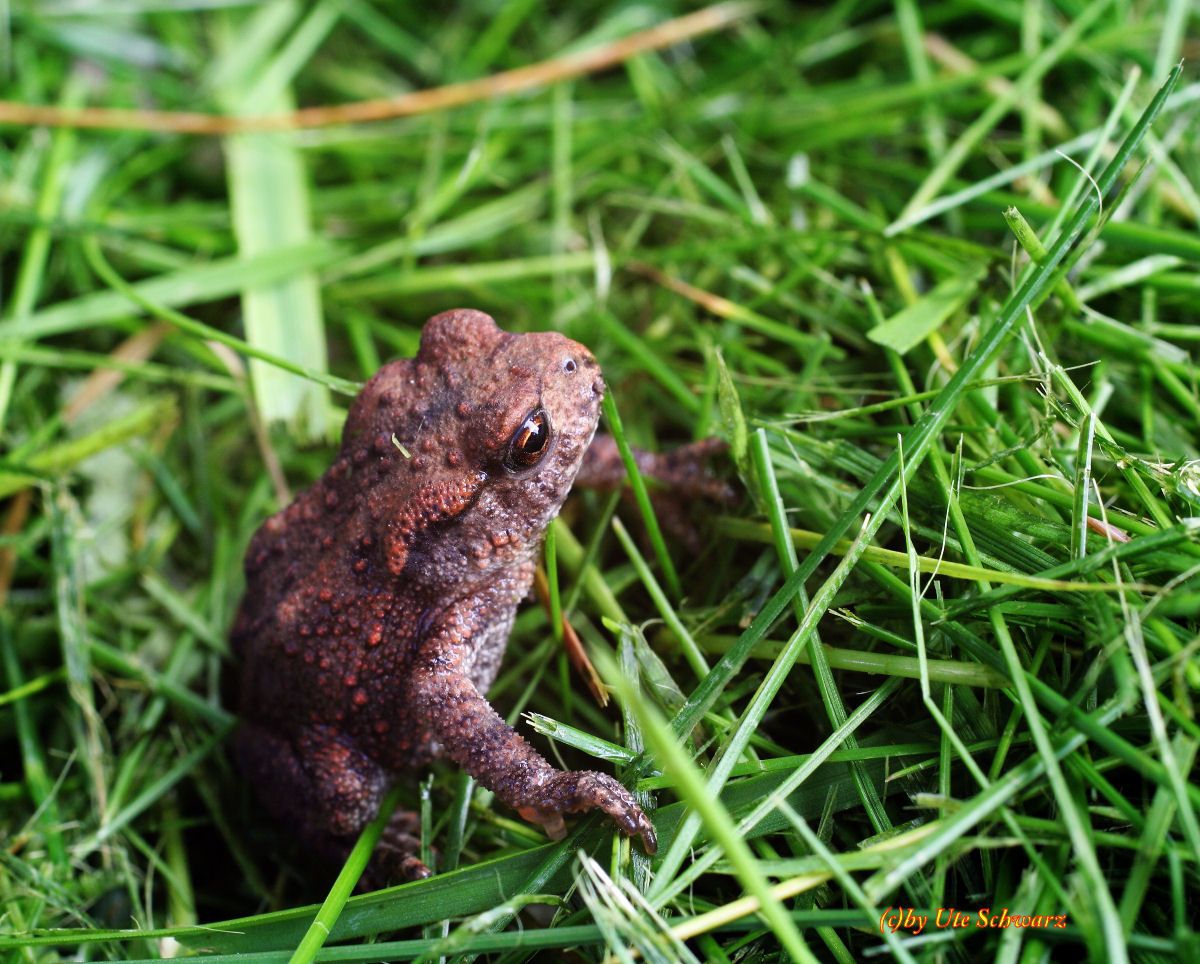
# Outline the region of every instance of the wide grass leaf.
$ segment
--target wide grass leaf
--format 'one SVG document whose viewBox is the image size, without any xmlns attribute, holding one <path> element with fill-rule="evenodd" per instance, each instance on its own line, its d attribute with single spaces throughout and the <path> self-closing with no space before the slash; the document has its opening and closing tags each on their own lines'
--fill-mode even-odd
<svg viewBox="0 0 1200 964">
<path fill-rule="evenodd" d="M 945 279 L 914 303 L 904 308 L 868 331 L 867 337 L 877 344 L 891 349 L 902 355 L 919 345 L 949 318 L 964 307 L 974 297 L 985 272 L 980 269 Z"/>
</svg>

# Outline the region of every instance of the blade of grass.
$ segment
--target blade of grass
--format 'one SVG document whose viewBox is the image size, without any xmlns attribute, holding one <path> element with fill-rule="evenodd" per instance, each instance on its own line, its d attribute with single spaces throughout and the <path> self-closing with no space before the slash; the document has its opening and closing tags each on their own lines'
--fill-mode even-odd
<svg viewBox="0 0 1200 964">
<path fill-rule="evenodd" d="M 355 886 L 363 873 L 378 842 L 394 811 L 399 798 L 399 787 L 393 787 L 381 803 L 378 813 L 363 829 L 330 890 L 312 922 L 290 959 L 290 964 L 311 964 L 317 957 L 337 922 Z"/>
<path fill-rule="evenodd" d="M 130 284 L 117 273 L 104 257 L 96 238 L 87 238 L 84 242 L 85 255 L 94 271 L 117 293 L 138 305 L 152 315 L 195 337 L 215 341 L 251 358 L 267 362 L 294 375 L 299 375 L 346 395 L 355 396 L 362 385 L 296 363 L 255 346 L 243 340 L 191 318 L 164 304 L 159 303 L 143 289 Z"/>
<path fill-rule="evenodd" d="M 312 239 L 309 190 L 301 156 L 290 134 L 234 134 L 225 140 L 230 203 L 239 254 L 251 257 L 307 243 Z M 324 327 L 317 277 L 311 269 L 269 285 L 250 284 L 240 293 L 247 342 L 272 355 L 285 358 L 305 370 L 324 371 L 327 367 Z M 295 105 L 287 85 L 337 22 L 342 4 L 339 0 L 326 0 L 314 6 L 276 55 L 265 61 L 238 50 L 246 38 L 226 31 L 226 61 L 238 64 L 239 74 L 228 78 L 218 96 L 227 111 L 237 116 L 290 111 Z M 257 408 L 266 422 L 285 421 L 293 432 L 307 438 L 326 438 L 331 432 L 328 389 L 318 382 L 293 379 L 287 371 L 255 359 L 250 366 Z"/>
<path fill-rule="evenodd" d="M 616 443 L 626 470 L 629 485 L 637 502 L 648 537 L 670 592 L 677 599 L 681 594 L 681 587 L 677 571 L 668 551 L 644 481 L 638 468 L 634 454 L 624 434 L 622 423 L 610 386 L 602 400 L 602 409 L 608 428 Z"/>
<path fill-rule="evenodd" d="M 758 900 L 760 913 L 793 961 L 817 961 L 781 904 L 770 891 L 766 881 L 756 866 L 756 859 L 716 795 L 712 795 L 707 783 L 668 725 L 619 672 L 607 654 L 598 654 L 603 674 L 608 678 L 623 705 L 630 706 L 640 723 L 648 745 L 676 779 L 676 790 L 690 806 L 712 836 L 713 842 L 724 851 L 745 889 Z"/>
<path fill-rule="evenodd" d="M 333 261 L 340 250 L 324 240 L 250 259 L 226 258 L 200 264 L 128 285 L 137 294 L 131 294 L 118 285 L 112 285 L 116 290 L 90 294 L 0 322 L 0 339 L 34 340 L 84 330 L 146 311 L 152 314 L 145 301 L 170 308 L 224 298 L 236 293 L 252 281 L 268 285 L 311 266 L 319 266 Z"/>
<path fill-rule="evenodd" d="M 47 224 L 58 214 L 75 145 L 74 131 L 65 128 L 56 130 L 49 149 L 34 212 L 38 221 L 26 238 L 11 297 L 5 309 L 5 317 L 9 319 L 22 317 L 32 312 L 39 297 L 51 245 L 51 233 Z M 0 365 L 0 435 L 3 431 L 17 370 L 15 361 L 6 357 Z M 60 105 L 72 108 L 82 102 L 85 87 L 82 73 L 71 74 L 61 93 Z"/>
<path fill-rule="evenodd" d="M 67 867 L 68 859 L 63 836 L 59 827 L 60 821 L 59 812 L 55 797 L 56 788 L 50 776 L 28 703 L 19 699 L 13 706 L 13 710 L 25 786 L 36 808 L 35 817 L 44 835 L 46 848 L 50 860 L 61 869 Z M 0 656 L 3 660 L 7 681 L 12 692 L 19 689 L 24 683 L 15 648 L 10 620 L 4 614 L 0 614 Z"/>
</svg>

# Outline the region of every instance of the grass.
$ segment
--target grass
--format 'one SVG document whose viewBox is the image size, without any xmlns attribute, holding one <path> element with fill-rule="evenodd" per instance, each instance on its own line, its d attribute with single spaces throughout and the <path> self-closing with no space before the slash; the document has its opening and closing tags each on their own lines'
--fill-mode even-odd
<svg viewBox="0 0 1200 964">
<path fill-rule="evenodd" d="M 576 7 L 466 0 L 440 19 L 374 0 L 40 2 L 5 7 L 4 99 L 71 110 L 137 108 L 122 130 L 3 126 L 0 257 L 0 953 L 15 960 L 148 959 L 207 951 L 214 960 L 522 959 L 569 950 L 587 960 L 1195 959 L 1200 950 L 1199 646 L 1200 375 L 1195 365 L 1200 164 L 1195 73 L 1197 15 L 1190 4 L 1022 0 L 721 6 L 688 41 L 655 48 L 644 33 L 684 11 L 657 2 Z M 613 388 L 604 413 L 624 450 L 723 436 L 742 504 L 694 508 L 701 551 L 687 551 L 657 519 L 642 479 L 629 502 L 582 492 L 555 522 L 549 611 L 567 616 L 617 698 L 602 710 L 570 667 L 546 609 L 525 606 L 491 699 L 564 765 L 619 773 L 652 811 L 661 849 L 652 861 L 591 816 L 554 844 L 449 766 L 399 787 L 400 806 L 420 810 L 437 876 L 399 889 L 353 894 L 372 831 L 342 869 L 315 874 L 264 816 L 228 761 L 227 630 L 241 591 L 240 557 L 254 528 L 324 468 L 353 389 L 388 358 L 412 353 L 424 317 L 464 303 L 487 310 L 514 331 L 554 327 L 590 345 Z M 258 115 L 371 101 L 453 83 L 417 113 L 346 127 L 342 110 L 307 112 L 304 131 L 248 132 Z M 154 109 L 238 117 L 239 132 L 203 137 L 157 130 Z M 488 98 L 488 77 L 543 61 L 553 84 Z M 554 58 L 612 45 L 615 67 L 574 74 Z M 1049 926 L 976 926 L 1003 911 L 1050 918 Z M 954 907 L 970 926 L 941 927 Z"/>
</svg>

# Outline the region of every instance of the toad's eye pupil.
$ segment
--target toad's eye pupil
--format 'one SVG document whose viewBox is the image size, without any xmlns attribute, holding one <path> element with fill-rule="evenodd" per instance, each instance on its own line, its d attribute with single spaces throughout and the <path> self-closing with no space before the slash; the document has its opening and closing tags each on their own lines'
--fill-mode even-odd
<svg viewBox="0 0 1200 964">
<path fill-rule="evenodd" d="M 545 415 L 541 412 L 535 412 L 528 417 L 518 431 L 514 439 L 514 447 L 522 454 L 528 456 L 535 456 L 543 450 L 548 439 L 548 434 Z"/>
<path fill-rule="evenodd" d="M 563 364 L 563 371 L 567 374 L 574 374 L 577 369 L 577 363 L 571 358 L 567 358 Z"/>
<path fill-rule="evenodd" d="M 538 409 L 527 416 L 512 438 L 505 461 L 507 468 L 515 471 L 531 467 L 539 462 L 547 450 L 550 437 L 550 426 L 548 414 L 543 409 Z"/>
<path fill-rule="evenodd" d="M 522 453 L 533 454 L 541 450 L 545 446 L 546 436 L 542 419 L 538 416 L 533 416 L 526 420 L 520 431 L 517 444 Z"/>
</svg>

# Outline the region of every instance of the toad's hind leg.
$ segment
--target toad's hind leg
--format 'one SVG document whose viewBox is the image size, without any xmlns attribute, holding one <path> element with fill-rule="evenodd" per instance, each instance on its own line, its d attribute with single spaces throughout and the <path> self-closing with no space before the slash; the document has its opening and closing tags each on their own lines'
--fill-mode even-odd
<svg viewBox="0 0 1200 964">
<path fill-rule="evenodd" d="M 336 734 L 318 726 L 304 730 L 293 743 L 253 723 L 243 722 L 235 737 L 235 753 L 240 771 L 254 784 L 264 805 L 278 821 L 298 834 L 301 844 L 322 860 L 332 863 L 343 863 L 363 827 L 376 815 L 389 783 L 387 773 L 381 767 Z M 419 841 L 415 834 L 415 815 L 398 812 L 391 818 L 365 876 L 373 883 L 425 877 L 432 872 L 418 859 Z"/>
</svg>

